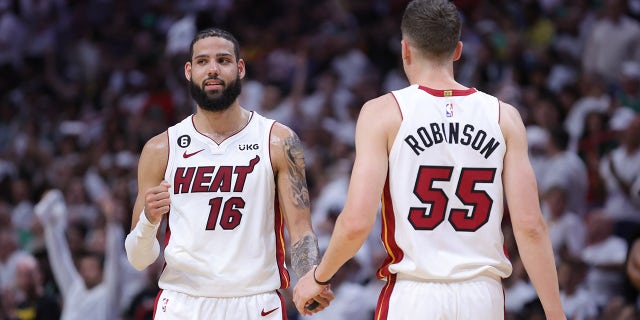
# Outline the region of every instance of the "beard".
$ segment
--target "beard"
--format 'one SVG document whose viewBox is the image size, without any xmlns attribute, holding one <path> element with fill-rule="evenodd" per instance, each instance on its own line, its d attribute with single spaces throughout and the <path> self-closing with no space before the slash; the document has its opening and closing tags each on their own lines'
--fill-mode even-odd
<svg viewBox="0 0 640 320">
<path fill-rule="evenodd" d="M 234 81 L 230 82 L 228 86 L 220 93 L 208 93 L 203 89 L 191 80 L 189 82 L 189 88 L 192 97 L 201 108 L 208 111 L 223 111 L 230 107 L 240 94 L 242 90 L 241 80 L 239 74 Z M 218 94 L 220 96 L 214 96 Z"/>
</svg>

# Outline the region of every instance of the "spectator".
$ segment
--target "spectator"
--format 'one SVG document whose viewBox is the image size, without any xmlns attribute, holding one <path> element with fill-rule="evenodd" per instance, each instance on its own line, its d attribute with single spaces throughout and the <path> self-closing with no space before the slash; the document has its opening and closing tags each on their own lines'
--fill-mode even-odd
<svg viewBox="0 0 640 320">
<path fill-rule="evenodd" d="M 10 226 L 5 226 L 0 229 L 0 291 L 9 288 L 13 285 L 13 278 L 15 280 L 17 264 L 26 253 L 18 247 L 18 240 L 16 231 Z"/>
<path fill-rule="evenodd" d="M 604 78 L 609 83 L 613 83 L 619 80 L 623 61 L 631 60 L 640 61 L 640 24 L 637 20 L 630 18 L 627 14 L 625 0 L 605 0 L 602 9 L 602 15 L 594 25 L 590 32 L 586 43 L 582 63 L 583 70 L 589 73 L 593 73 Z"/>
<path fill-rule="evenodd" d="M 44 226 L 45 232 L 45 242 L 54 276 L 62 295 L 63 306 L 61 319 L 65 320 L 80 319 L 86 319 L 87 315 L 92 315 L 92 319 L 116 319 L 119 312 L 118 300 L 119 288 L 119 258 L 123 251 L 122 242 L 124 236 L 121 226 L 114 223 L 109 216 L 111 212 L 106 212 L 108 224 L 107 245 L 104 258 L 96 253 L 87 252 L 79 258 L 76 268 L 64 235 L 65 223 L 67 211 L 63 196 L 59 190 L 51 190 L 44 195 L 42 199 L 36 206 L 35 211 Z"/>
<path fill-rule="evenodd" d="M 572 104 L 565 119 L 563 124 L 570 137 L 569 145 L 568 146 L 569 150 L 575 151 L 580 137 L 584 135 L 585 128 L 584 127 L 587 123 L 585 119 L 587 114 L 591 112 L 596 112 L 607 113 L 611 102 L 611 97 L 607 93 L 605 84 L 602 79 L 598 78 L 594 75 L 584 74 L 580 77 L 578 85 L 580 98 Z"/>
<path fill-rule="evenodd" d="M 15 5 L 16 1 L 8 0 L 0 0 L 0 48 L 3 48 L 0 52 L 0 65 L 10 65 L 14 67 L 20 66 L 23 62 L 21 58 L 24 48 L 25 24 L 17 13 L 18 9 Z"/>
<path fill-rule="evenodd" d="M 622 77 L 619 90 L 616 97 L 620 106 L 628 108 L 632 110 L 637 114 L 640 114 L 640 62 L 636 61 L 626 61 L 622 66 Z"/>
<path fill-rule="evenodd" d="M 623 283 L 623 267 L 627 254 L 627 244 L 625 240 L 613 234 L 613 222 L 602 209 L 594 209 L 587 214 L 587 243 L 580 257 L 589 267 L 586 277 L 585 282 L 586 287 L 594 297 L 599 308 L 603 308 L 608 303 L 611 298 L 621 295 L 621 291 Z"/>
<path fill-rule="evenodd" d="M 586 229 L 582 217 L 573 212 L 569 211 L 566 206 L 566 202 L 568 197 L 568 191 L 561 187 L 557 186 L 552 186 L 543 196 L 543 201 L 542 208 L 548 227 L 555 258 L 557 264 L 566 259 L 580 256 L 582 250 L 585 244 Z"/>
<path fill-rule="evenodd" d="M 547 161 L 539 183 L 541 194 L 547 193 L 552 187 L 559 186 L 568 193 L 566 209 L 580 215 L 584 215 L 588 183 L 588 177 L 587 170 L 585 165 L 575 152 L 568 150 L 569 137 L 566 131 L 559 127 L 551 131 L 550 138 L 547 148 L 548 159 Z"/>
<path fill-rule="evenodd" d="M 547 130 L 537 125 L 531 125 L 526 128 L 529 152 L 529 156 L 537 181 L 541 181 L 548 159 L 547 150 L 549 142 L 549 134 Z"/>
<path fill-rule="evenodd" d="M 635 116 L 629 122 L 626 129 L 621 133 L 620 146 L 610 152 L 602 161 L 600 167 L 600 173 L 605 183 L 607 194 L 605 202 L 606 211 L 617 224 L 619 234 L 627 240 L 637 237 L 640 232 L 640 123 L 640 116 Z"/>
<path fill-rule="evenodd" d="M 519 256 L 515 256 L 511 258 L 513 267 L 513 271 L 510 277 L 504 280 L 503 282 L 505 293 L 505 313 L 508 315 L 515 315 L 524 308 L 524 306 L 537 298 L 535 289 L 529 280 L 521 260 Z"/>
<path fill-rule="evenodd" d="M 579 320 L 593 320 L 597 319 L 598 313 L 598 309 L 593 294 L 585 288 L 583 284 L 587 274 L 588 267 L 585 263 L 578 259 L 573 259 L 569 258 L 562 261 L 559 266 L 558 275 L 561 292 L 561 297 L 566 315 L 568 319 Z"/>
<path fill-rule="evenodd" d="M 617 139 L 616 132 L 610 129 L 608 123 L 608 114 L 597 111 L 592 111 L 586 114 L 583 134 L 578 142 L 577 152 L 580 157 L 585 163 L 587 168 L 588 176 L 587 207 L 602 206 L 606 196 L 606 192 L 603 180 L 599 172 L 600 165 L 602 157 L 617 146 Z"/>
<path fill-rule="evenodd" d="M 12 252 L 40 254 L 45 245 L 31 208 L 41 192 L 54 186 L 69 196 L 66 234 L 73 257 L 85 250 L 87 236 L 97 247 L 105 239 L 104 222 L 95 201 L 104 190 L 111 193 L 130 212 L 131 200 L 136 194 L 135 176 L 137 159 L 145 138 L 163 128 L 158 124 L 173 123 L 195 110 L 179 66 L 188 54 L 183 34 L 193 34 L 198 27 L 221 26 L 237 33 L 243 43 L 250 81 L 243 81 L 243 94 L 274 83 L 269 77 L 276 77 L 281 96 L 270 99 L 273 106 L 282 105 L 294 86 L 302 87 L 299 109 L 284 112 L 291 126 L 299 128 L 305 154 L 312 209 L 320 209 L 320 194 L 330 194 L 333 169 L 351 156 L 346 145 L 352 129 L 347 111 L 357 114 L 360 108 L 347 108 L 349 100 L 356 105 L 372 92 L 384 92 L 407 85 L 397 44 L 401 40 L 397 22 L 406 1 L 343 1 L 323 0 L 304 4 L 291 1 L 130 1 L 0 0 L 0 72 L 6 76 L 0 78 L 0 214 L 2 247 L 13 246 Z M 582 148 L 581 137 L 588 138 L 588 146 L 601 138 L 590 126 L 616 131 L 627 127 L 629 113 L 638 115 L 638 56 L 632 54 L 640 9 L 638 0 L 568 1 L 544 0 L 534 4 L 522 1 L 479 1 L 457 0 L 469 29 L 463 31 L 464 53 L 454 70 L 464 84 L 491 92 L 507 103 L 517 104 L 526 124 L 545 123 L 545 133 L 556 131 L 559 118 L 571 136 L 567 151 L 582 155 L 589 175 L 586 208 L 599 207 L 620 196 L 620 187 L 611 189 L 612 177 L 599 171 L 607 162 L 628 165 L 609 150 L 627 138 L 615 135 L 595 153 Z M 156 101 L 165 108 L 153 125 L 139 120 L 147 102 Z M 545 139 L 529 141 L 536 173 L 546 168 L 546 152 L 538 153 Z M 633 224 L 617 223 L 614 232 L 633 240 Z M 1 253 L 0 258 L 0 285 L 10 284 L 4 271 L 12 269 Z M 260 88 L 241 104 L 258 108 L 263 97 Z M 130 305 L 133 292 L 121 291 L 122 310 Z M 122 283 L 146 277 L 123 270 Z M 296 63 L 304 62 L 304 79 L 290 71 Z M 559 101 L 539 105 L 541 95 L 551 95 Z M 307 61 L 281 61 L 280 57 L 299 57 L 303 51 Z M 24 188 L 23 201 L 14 198 L 12 188 Z M 610 119 L 607 124 L 593 120 L 590 111 Z M 275 65 L 283 69 L 267 69 L 267 57 L 272 57 Z M 603 13 L 621 3 L 621 14 Z M 51 279 L 45 291 L 59 295 Z M 601 61 L 614 66 L 599 74 Z M 640 190 L 640 182 L 629 185 L 631 190 Z M 386 87 L 370 86 L 370 78 Z M 16 223 L 4 212 L 15 212 Z M 65 128 L 84 128 L 70 134 Z M 332 65 L 342 65 L 340 73 L 334 71 Z M 99 179 L 98 188 L 87 180 Z M 558 119 L 543 119 L 547 112 Z M 126 216 L 122 224 L 128 228 L 130 222 Z M 621 180 L 632 180 L 625 172 Z"/>
<path fill-rule="evenodd" d="M 61 311 L 59 301 L 45 291 L 42 274 L 40 267 L 34 257 L 30 255 L 23 255 L 18 262 L 16 272 L 16 293 L 18 297 L 14 314 L 15 318 L 19 320 L 56 320 L 60 319 Z"/>
</svg>

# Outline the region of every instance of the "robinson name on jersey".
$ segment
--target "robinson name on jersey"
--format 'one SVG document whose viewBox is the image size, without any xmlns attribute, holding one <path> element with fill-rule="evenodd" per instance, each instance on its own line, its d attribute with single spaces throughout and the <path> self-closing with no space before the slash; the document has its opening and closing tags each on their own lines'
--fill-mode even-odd
<svg viewBox="0 0 640 320">
<path fill-rule="evenodd" d="M 471 124 L 462 124 L 458 122 L 446 122 L 437 123 L 433 122 L 426 126 L 419 127 L 414 134 L 410 134 L 403 139 L 414 152 L 417 156 L 428 148 L 441 143 L 458 144 L 468 146 L 481 154 L 487 160 L 500 144 L 496 138 L 488 136 L 487 132 L 481 129 L 477 129 Z"/>
</svg>

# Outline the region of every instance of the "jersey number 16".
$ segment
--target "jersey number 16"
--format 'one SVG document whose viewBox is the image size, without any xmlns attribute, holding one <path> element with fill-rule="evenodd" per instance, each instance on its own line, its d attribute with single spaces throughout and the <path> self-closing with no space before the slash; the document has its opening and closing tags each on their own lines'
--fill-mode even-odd
<svg viewBox="0 0 640 320">
<path fill-rule="evenodd" d="M 245 207 L 245 201 L 239 197 L 233 197 L 227 200 L 223 203 L 223 197 L 218 197 L 210 199 L 209 204 L 211 208 L 206 226 L 206 230 L 215 230 L 218 223 L 223 230 L 231 230 L 236 228 L 240 224 L 242 217 L 241 209 Z"/>
</svg>

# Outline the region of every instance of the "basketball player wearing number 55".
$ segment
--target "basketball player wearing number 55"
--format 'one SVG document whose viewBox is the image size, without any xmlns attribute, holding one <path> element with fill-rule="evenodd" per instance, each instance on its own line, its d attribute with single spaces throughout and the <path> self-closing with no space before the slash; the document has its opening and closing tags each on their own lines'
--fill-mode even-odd
<svg viewBox="0 0 640 320">
<path fill-rule="evenodd" d="M 461 20 L 455 4 L 446 0 L 416 0 L 408 4 L 402 19 L 402 61 L 410 86 L 368 101 L 361 110 L 356 129 L 356 156 L 345 206 L 338 218 L 328 247 L 319 265 L 300 279 L 294 290 L 294 300 L 299 312 L 305 313 L 305 305 L 325 288 L 325 284 L 346 261 L 356 253 L 374 224 L 380 199 L 382 197 L 382 237 L 388 256 L 378 271 L 378 277 L 387 281 L 378 299 L 375 319 L 504 319 L 504 297 L 500 279 L 510 276 L 512 267 L 504 252 L 501 225 L 503 214 L 503 192 L 506 197 L 520 254 L 541 301 L 548 319 L 565 319 L 561 305 L 554 259 L 546 226 L 540 211 L 536 183 L 528 157 L 525 129 L 517 109 L 494 97 L 457 83 L 454 78 L 453 64 L 461 55 Z"/>
<path fill-rule="evenodd" d="M 132 229 L 125 241 L 127 255 L 134 268 L 144 269 L 157 259 L 161 250 L 156 233 L 163 218 L 167 223 L 164 256 L 166 264 L 159 280 L 159 290 L 153 319 L 286 319 L 286 310 L 278 289 L 288 288 L 290 279 L 285 264 L 284 227 L 288 232 L 291 246 L 291 269 L 302 277 L 318 260 L 317 239 L 311 228 L 309 198 L 305 176 L 305 164 L 300 140 L 295 133 L 285 126 L 240 106 L 237 99 L 241 91 L 241 80 L 245 74 L 245 62 L 240 58 L 238 41 L 229 32 L 218 29 L 207 29 L 198 33 L 192 41 L 189 60 L 183 68 L 192 96 L 197 104 L 196 113 L 149 140 L 142 150 L 138 171 L 138 194 L 132 215 Z M 316 312 L 325 308 L 334 296 L 329 289 L 316 298 L 318 306 L 312 311 Z"/>
</svg>

